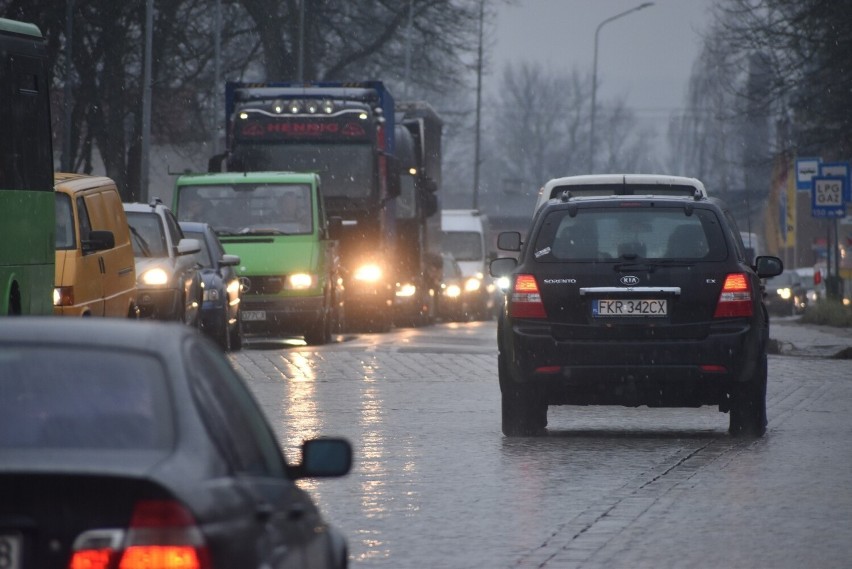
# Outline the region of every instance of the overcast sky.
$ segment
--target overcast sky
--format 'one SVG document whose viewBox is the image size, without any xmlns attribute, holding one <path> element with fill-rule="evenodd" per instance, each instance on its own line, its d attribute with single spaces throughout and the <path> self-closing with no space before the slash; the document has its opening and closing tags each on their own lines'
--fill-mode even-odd
<svg viewBox="0 0 852 569">
<path fill-rule="evenodd" d="M 598 81 L 597 102 L 622 97 L 642 121 L 658 120 L 665 126 L 671 113 L 682 110 L 690 71 L 700 49 L 702 34 L 709 25 L 712 0 L 654 0 L 653 5 L 629 14 L 603 25 L 599 34 L 597 75 Z M 498 17 L 490 32 L 490 68 L 485 84 L 492 87 L 499 81 L 505 63 L 537 62 L 548 68 L 567 72 L 576 67 L 580 72 L 591 73 L 594 59 L 595 29 L 604 20 L 642 4 L 646 0 L 515 0 L 510 4 L 498 3 Z"/>
</svg>

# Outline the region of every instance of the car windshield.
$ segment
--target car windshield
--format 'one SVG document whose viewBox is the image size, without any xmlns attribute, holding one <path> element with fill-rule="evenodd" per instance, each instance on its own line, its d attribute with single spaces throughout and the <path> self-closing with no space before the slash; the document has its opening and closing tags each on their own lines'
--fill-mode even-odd
<svg viewBox="0 0 852 569">
<path fill-rule="evenodd" d="M 134 253 L 137 257 L 169 257 L 165 231 L 161 217 L 154 212 L 126 212 L 131 234 Z"/>
<path fill-rule="evenodd" d="M 586 261 L 679 260 L 689 261 L 720 260 L 728 253 L 715 213 L 708 210 L 698 210 L 688 216 L 682 207 L 626 207 L 621 208 L 583 208 L 573 216 L 565 209 L 550 212 L 544 220 L 534 244 L 534 255 L 539 262 Z"/>
<path fill-rule="evenodd" d="M 17 346 L 0 348 L 0 448 L 121 449 L 143 449 L 168 448 L 173 439 L 170 401 L 161 362 L 155 358 L 130 352 L 112 353 L 90 351 L 82 345 L 72 347 L 42 346 Z"/>
<path fill-rule="evenodd" d="M 180 188 L 177 213 L 179 220 L 198 221 L 209 223 L 220 234 L 305 234 L 313 232 L 313 209 L 310 186 L 305 184 L 239 183 L 241 184 L 187 185 Z"/>
</svg>

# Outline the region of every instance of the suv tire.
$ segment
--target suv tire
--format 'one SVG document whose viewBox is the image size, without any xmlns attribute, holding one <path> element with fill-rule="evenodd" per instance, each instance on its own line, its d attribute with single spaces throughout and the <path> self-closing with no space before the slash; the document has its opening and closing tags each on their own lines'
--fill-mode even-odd
<svg viewBox="0 0 852 569">
<path fill-rule="evenodd" d="M 757 371 L 751 381 L 743 382 L 735 385 L 732 391 L 729 422 L 729 432 L 732 436 L 745 437 L 760 437 L 765 434 L 767 422 L 766 411 L 767 358 L 764 352 L 757 367 Z"/>
<path fill-rule="evenodd" d="M 506 437 L 535 436 L 544 434 L 547 423 L 547 405 L 538 391 L 531 386 L 515 382 L 509 377 L 504 355 L 501 351 L 498 357 L 498 369 L 502 398 L 502 432 Z"/>
</svg>

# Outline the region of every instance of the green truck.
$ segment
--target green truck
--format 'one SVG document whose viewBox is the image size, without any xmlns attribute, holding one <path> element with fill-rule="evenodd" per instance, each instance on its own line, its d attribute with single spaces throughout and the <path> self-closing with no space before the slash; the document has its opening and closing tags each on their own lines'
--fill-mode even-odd
<svg viewBox="0 0 852 569">
<path fill-rule="evenodd" d="M 311 173 L 276 172 L 258 172 L 187 174 L 177 177 L 172 207 L 180 220 L 206 222 L 213 227 L 227 253 L 240 256 L 241 262 L 236 268 L 241 282 L 241 322 L 244 334 L 267 336 L 301 336 L 311 345 L 325 344 L 343 328 L 344 312 L 338 246 L 341 219 L 327 217 L 318 174 Z"/>
</svg>

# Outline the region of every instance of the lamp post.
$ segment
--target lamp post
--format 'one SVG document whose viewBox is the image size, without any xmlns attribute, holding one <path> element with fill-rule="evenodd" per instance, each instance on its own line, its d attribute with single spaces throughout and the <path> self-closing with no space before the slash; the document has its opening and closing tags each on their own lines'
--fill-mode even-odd
<svg viewBox="0 0 852 569">
<path fill-rule="evenodd" d="M 637 6 L 615 15 L 604 20 L 597 26 L 594 38 L 594 50 L 591 105 L 590 130 L 590 141 L 589 145 L 590 149 L 590 173 L 594 173 L 595 169 L 595 130 L 596 108 L 597 72 L 598 50 L 599 33 L 602 27 L 608 23 L 632 13 L 653 5 L 653 2 L 645 2 Z"/>
</svg>

